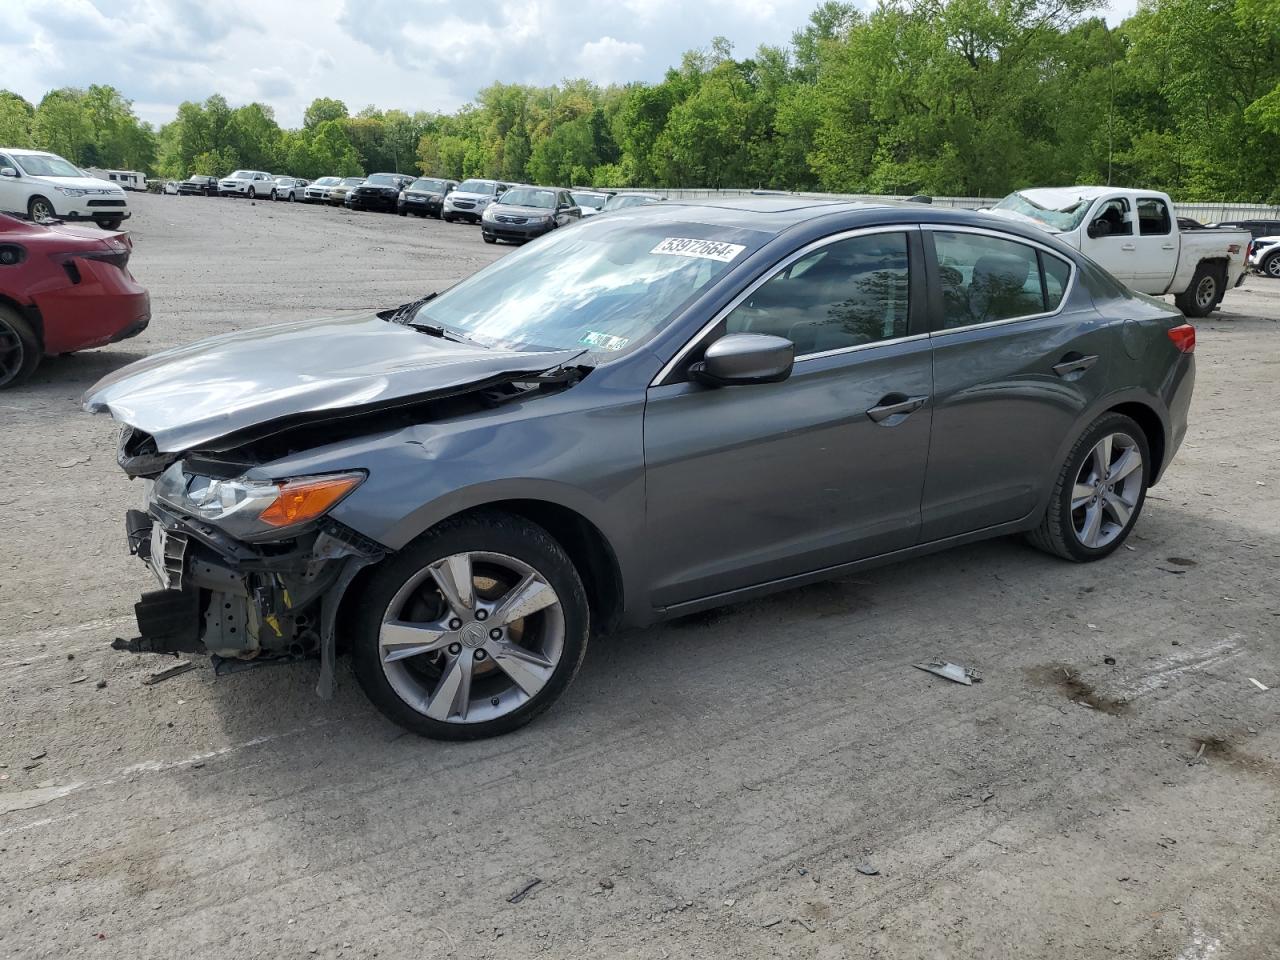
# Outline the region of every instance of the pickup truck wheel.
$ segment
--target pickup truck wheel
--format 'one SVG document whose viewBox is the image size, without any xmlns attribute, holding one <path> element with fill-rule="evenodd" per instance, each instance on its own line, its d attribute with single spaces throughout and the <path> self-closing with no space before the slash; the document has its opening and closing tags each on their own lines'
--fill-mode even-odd
<svg viewBox="0 0 1280 960">
<path fill-rule="evenodd" d="M 37 222 L 55 217 L 55 211 L 51 202 L 47 198 L 37 195 L 30 198 L 28 205 L 28 215 L 31 220 Z"/>
<path fill-rule="evenodd" d="M 0 389 L 17 385 L 29 377 L 40 363 L 41 351 L 38 340 L 27 321 L 11 308 L 0 305 Z"/>
<path fill-rule="evenodd" d="M 1265 258 L 1261 265 L 1261 272 L 1268 277 L 1275 279 L 1280 279 L 1280 250 Z"/>
<path fill-rule="evenodd" d="M 1197 269 L 1187 290 L 1175 296 L 1175 304 L 1184 315 L 1195 318 L 1205 317 L 1214 309 L 1222 298 L 1223 284 L 1220 268 L 1201 263 Z"/>
<path fill-rule="evenodd" d="M 560 544 L 543 529 L 517 516 L 496 512 L 479 512 L 439 525 L 376 569 L 361 594 L 352 646 L 353 668 L 359 683 L 376 707 L 394 722 L 415 733 L 439 739 L 460 740 L 503 734 L 524 725 L 550 706 L 567 688 L 582 662 L 588 639 L 589 609 L 581 578 Z"/>
</svg>

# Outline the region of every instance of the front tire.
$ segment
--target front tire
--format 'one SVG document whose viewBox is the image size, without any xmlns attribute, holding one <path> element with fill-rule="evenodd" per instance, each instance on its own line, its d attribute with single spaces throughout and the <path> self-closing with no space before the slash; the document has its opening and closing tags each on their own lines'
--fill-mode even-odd
<svg viewBox="0 0 1280 960">
<path fill-rule="evenodd" d="M 123 222 L 123 218 L 103 218 L 95 221 L 98 227 L 104 230 L 113 231 L 119 229 Z"/>
<path fill-rule="evenodd" d="M 1124 543 L 1141 513 L 1152 472 L 1149 442 L 1142 428 L 1130 417 L 1117 413 L 1106 413 L 1093 422 L 1073 446 L 1054 483 L 1048 507 L 1040 525 L 1027 536 L 1035 547 L 1075 562 L 1090 562 L 1110 555 Z"/>
<path fill-rule="evenodd" d="M 34 222 L 39 222 L 48 219 L 53 219 L 56 215 L 53 205 L 47 198 L 39 195 L 32 196 L 28 203 L 28 216 Z"/>
<path fill-rule="evenodd" d="M 562 546 L 543 529 L 515 515 L 484 511 L 448 521 L 430 531 L 378 568 L 367 583 L 357 609 L 352 653 L 355 676 L 372 702 L 385 716 L 411 732 L 436 739 L 467 740 L 503 734 L 519 728 L 547 709 L 568 687 L 585 656 L 589 627 L 589 609 L 581 579 Z"/>
<path fill-rule="evenodd" d="M 1276 251 L 1264 259 L 1260 266 L 1260 272 L 1267 277 L 1280 280 L 1280 251 Z"/>
<path fill-rule="evenodd" d="M 482 237 L 485 243 L 493 244 L 497 242 L 496 237 L 491 235 L 487 232 L 482 232 Z"/>
<path fill-rule="evenodd" d="M 1191 318 L 1204 318 L 1218 305 L 1224 294 L 1225 277 L 1219 267 L 1207 264 L 1200 264 L 1197 268 L 1190 284 L 1186 291 L 1175 296 L 1175 304 L 1184 315 Z"/>
<path fill-rule="evenodd" d="M 255 188 L 251 186 L 247 192 L 247 197 L 251 200 L 256 200 L 256 192 Z"/>
<path fill-rule="evenodd" d="M 41 351 L 39 343 L 32 328 L 22 316 L 10 307 L 0 305 L 0 390 L 17 385 L 28 379 L 38 366 L 41 358 Z"/>
</svg>

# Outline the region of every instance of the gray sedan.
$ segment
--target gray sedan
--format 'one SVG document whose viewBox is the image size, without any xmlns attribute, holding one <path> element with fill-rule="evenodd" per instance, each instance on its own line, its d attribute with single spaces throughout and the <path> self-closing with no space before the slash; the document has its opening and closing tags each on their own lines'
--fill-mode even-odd
<svg viewBox="0 0 1280 960">
<path fill-rule="evenodd" d="M 524 242 L 581 219 L 582 211 L 568 191 L 556 188 L 517 186 L 511 188 L 488 205 L 481 218 L 482 235 L 485 242 L 494 243 L 500 240 Z"/>
<path fill-rule="evenodd" d="M 137 361 L 91 388 L 85 405 L 125 422 L 118 462 L 149 486 L 146 509 L 127 514 L 128 541 L 160 583 L 136 604 L 139 636 L 116 645 L 135 652 L 209 652 L 220 673 L 308 657 L 320 658 L 322 695 L 332 691 L 335 656 L 345 651 L 367 696 L 392 720 L 423 735 L 453 739 L 502 734 L 531 720 L 565 692 L 593 637 L 993 536 L 1016 534 L 1068 561 L 1099 561 L 1121 546 L 1183 439 L 1194 378 L 1194 328 L 1164 303 L 1132 293 L 1080 253 L 1031 227 L 941 208 L 762 197 L 702 204 L 660 203 L 593 218 L 514 253 L 442 293 L 378 313 L 239 331 Z"/>
</svg>

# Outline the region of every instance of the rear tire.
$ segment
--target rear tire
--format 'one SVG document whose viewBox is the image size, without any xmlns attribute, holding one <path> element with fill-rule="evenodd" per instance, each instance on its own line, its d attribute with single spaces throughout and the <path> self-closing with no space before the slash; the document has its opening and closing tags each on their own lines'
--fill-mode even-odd
<svg viewBox="0 0 1280 960">
<path fill-rule="evenodd" d="M 39 364 L 42 352 L 37 337 L 29 324 L 18 312 L 7 306 L 0 305 L 0 390 L 20 384 L 31 376 Z"/>
<path fill-rule="evenodd" d="M 1175 304 L 1184 315 L 1191 318 L 1204 318 L 1218 305 L 1224 294 L 1225 279 L 1221 266 L 1202 263 L 1198 266 L 1187 290 L 1175 296 Z"/>
<path fill-rule="evenodd" d="M 99 228 L 110 231 L 118 230 L 123 223 L 123 218 L 105 218 L 95 221 Z"/>
<path fill-rule="evenodd" d="M 1103 414 L 1088 427 L 1073 446 L 1054 483 L 1046 513 L 1038 527 L 1026 535 L 1030 543 L 1041 550 L 1074 562 L 1088 562 L 1106 557 L 1122 545 L 1136 523 L 1144 503 L 1152 468 L 1149 441 L 1141 427 L 1132 418 L 1115 412 Z"/>
<path fill-rule="evenodd" d="M 354 673 L 371 702 L 394 723 L 423 736 L 446 740 L 468 740 L 508 733 L 526 724 L 551 706 L 570 684 L 586 653 L 590 610 L 579 574 L 559 543 L 543 529 L 515 515 L 485 511 L 449 521 L 428 532 L 377 568 L 365 585 L 358 602 L 351 653 Z M 522 591 L 530 598 L 521 617 L 502 615 L 504 601 Z M 452 602 L 465 592 L 471 605 Z M 383 629 L 388 623 L 400 628 L 393 634 Z"/>
</svg>

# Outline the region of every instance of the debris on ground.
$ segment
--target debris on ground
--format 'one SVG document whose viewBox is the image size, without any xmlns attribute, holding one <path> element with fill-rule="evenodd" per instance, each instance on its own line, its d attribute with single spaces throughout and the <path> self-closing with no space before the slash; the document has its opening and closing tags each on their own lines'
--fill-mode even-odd
<svg viewBox="0 0 1280 960">
<path fill-rule="evenodd" d="M 29 760 L 38 761 L 44 759 L 47 755 L 46 749 L 42 749 L 37 752 L 33 753 L 29 756 Z"/>
<path fill-rule="evenodd" d="M 1265 692 L 1270 688 L 1255 678 L 1250 677 L 1249 679 L 1259 690 Z"/>
<path fill-rule="evenodd" d="M 769 928 L 777 925 L 782 922 L 780 917 L 774 917 L 760 923 L 762 928 Z"/>
<path fill-rule="evenodd" d="M 814 933 L 817 928 L 804 918 L 795 918 L 795 922 L 805 928 L 810 933 Z"/>
<path fill-rule="evenodd" d="M 71 684 L 78 684 L 86 682 L 90 678 L 86 675 L 82 675 L 75 678 L 70 681 Z"/>
<path fill-rule="evenodd" d="M 514 904 L 521 902 L 524 899 L 537 887 L 542 884 L 542 879 L 535 877 L 519 889 L 508 898 L 508 902 Z"/>
<path fill-rule="evenodd" d="M 974 671 L 957 664 L 946 661 L 937 660 L 913 665 L 917 668 L 963 685 L 971 685 L 975 682 L 981 682 L 981 678 Z"/>
<path fill-rule="evenodd" d="M 1116 659 L 1111 656 L 1105 656 L 1104 659 L 1104 664 L 1113 666 L 1116 665 Z"/>
<path fill-rule="evenodd" d="M 90 457 L 86 456 L 81 458 L 72 459 L 60 462 L 56 466 L 60 469 L 66 469 L 89 463 Z"/>
<path fill-rule="evenodd" d="M 102 689 L 106 688 L 108 684 L 105 679 L 99 679 L 95 685 L 97 689 Z"/>
<path fill-rule="evenodd" d="M 857 872 L 866 876 L 875 876 L 879 875 L 879 869 L 868 862 L 864 862 L 856 867 Z"/>
<path fill-rule="evenodd" d="M 175 666 L 151 675 L 143 679 L 143 685 L 152 685 L 169 679 L 173 677 L 189 671 L 195 669 L 197 665 L 194 661 L 186 661 Z"/>
<path fill-rule="evenodd" d="M 1198 750 L 1193 759 L 1188 762 L 1188 765 L 1194 765 L 1200 761 L 1206 749 L 1207 744 L 1205 742 L 1201 742 Z"/>
</svg>

